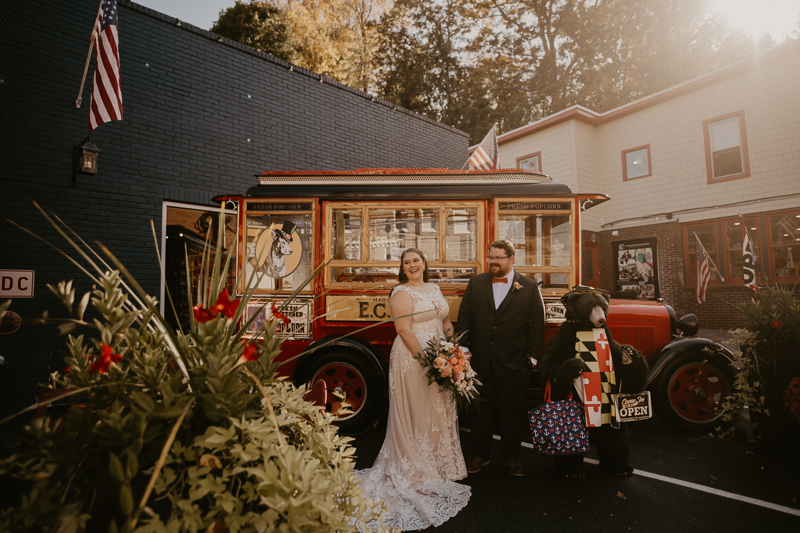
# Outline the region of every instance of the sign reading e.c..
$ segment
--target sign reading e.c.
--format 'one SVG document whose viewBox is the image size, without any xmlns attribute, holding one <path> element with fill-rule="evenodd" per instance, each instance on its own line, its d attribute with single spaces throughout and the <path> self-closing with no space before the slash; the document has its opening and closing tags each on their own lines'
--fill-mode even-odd
<svg viewBox="0 0 800 533">
<path fill-rule="evenodd" d="M 32 298 L 34 295 L 34 271 L 30 270 L 6 270 L 0 269 L 0 298 Z"/>
</svg>

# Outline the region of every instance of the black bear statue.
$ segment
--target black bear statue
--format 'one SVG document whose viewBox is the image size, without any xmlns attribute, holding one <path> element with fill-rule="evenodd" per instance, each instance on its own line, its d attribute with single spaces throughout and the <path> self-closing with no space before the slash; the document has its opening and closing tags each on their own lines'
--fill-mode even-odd
<svg viewBox="0 0 800 533">
<path fill-rule="evenodd" d="M 590 444 L 597 448 L 601 468 L 621 476 L 631 475 L 634 471 L 629 461 L 630 444 L 626 423 L 620 423 L 616 415 L 615 398 L 617 394 L 641 392 L 646 384 L 649 367 L 645 358 L 632 346 L 619 344 L 612 339 L 606 320 L 608 314 L 610 297 L 607 291 L 585 286 L 576 286 L 561 298 L 566 310 L 565 319 L 558 332 L 549 340 L 538 364 L 539 376 L 543 387 L 550 381 L 552 400 L 566 399 L 570 394 L 579 401 L 581 396 L 575 384 L 582 384 L 585 401 Z M 555 465 L 557 473 L 570 477 L 584 477 L 583 454 L 556 457 Z"/>
</svg>

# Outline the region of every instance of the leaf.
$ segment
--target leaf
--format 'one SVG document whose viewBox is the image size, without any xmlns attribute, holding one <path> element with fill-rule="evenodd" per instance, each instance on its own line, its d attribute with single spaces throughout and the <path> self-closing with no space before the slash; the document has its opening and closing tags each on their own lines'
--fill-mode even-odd
<svg viewBox="0 0 800 533">
<path fill-rule="evenodd" d="M 205 454 L 200 457 L 199 464 L 205 467 L 209 467 L 213 469 L 222 469 L 223 466 L 221 462 L 217 457 L 212 454 Z"/>
<path fill-rule="evenodd" d="M 58 334 L 62 336 L 68 334 L 74 330 L 78 325 L 74 322 L 62 322 L 58 327 Z"/>
<path fill-rule="evenodd" d="M 85 293 L 80 302 L 77 309 L 77 315 L 79 320 L 83 320 L 84 313 L 88 305 L 91 293 Z"/>
<path fill-rule="evenodd" d="M 119 482 L 124 482 L 125 476 L 121 461 L 119 459 L 114 453 L 109 453 L 109 472 L 111 476 Z"/>
<path fill-rule="evenodd" d="M 148 395 L 137 391 L 130 392 L 132 398 L 147 412 L 152 412 L 155 408 L 155 404 L 152 398 Z"/>
<path fill-rule="evenodd" d="M 134 453 L 129 451 L 127 459 L 127 474 L 129 479 L 135 477 L 138 472 L 138 468 L 139 468 L 137 456 Z"/>
<path fill-rule="evenodd" d="M 621 492 L 619 490 L 616 494 L 616 497 L 620 499 L 625 500 L 627 499 L 625 495 Z"/>
<path fill-rule="evenodd" d="M 119 499 L 120 507 L 123 513 L 129 516 L 133 510 L 133 504 L 134 506 L 133 497 L 129 485 L 122 485 L 120 492 Z"/>
</svg>

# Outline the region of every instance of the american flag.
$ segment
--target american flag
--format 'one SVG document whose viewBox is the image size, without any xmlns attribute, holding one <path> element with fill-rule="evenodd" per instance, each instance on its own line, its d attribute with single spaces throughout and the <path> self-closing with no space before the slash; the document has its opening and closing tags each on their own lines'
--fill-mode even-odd
<svg viewBox="0 0 800 533">
<path fill-rule="evenodd" d="M 90 133 L 97 127 L 106 122 L 117 120 L 122 120 L 122 102 L 120 82 L 120 71 L 118 47 L 118 21 L 116 0 L 102 0 L 97 19 L 93 31 L 92 38 L 94 42 L 96 65 L 93 81 L 92 98 L 89 117 L 89 129 Z"/>
<path fill-rule="evenodd" d="M 706 295 L 711 277 L 710 259 L 706 251 L 697 234 L 695 234 L 696 242 L 696 274 L 697 282 L 696 291 L 698 304 L 703 304 L 706 300 Z"/>
<path fill-rule="evenodd" d="M 472 153 L 468 161 L 469 169 L 480 169 L 487 170 L 497 168 L 497 161 L 499 152 L 495 127 L 495 125 L 485 137 L 481 143 Z"/>
</svg>

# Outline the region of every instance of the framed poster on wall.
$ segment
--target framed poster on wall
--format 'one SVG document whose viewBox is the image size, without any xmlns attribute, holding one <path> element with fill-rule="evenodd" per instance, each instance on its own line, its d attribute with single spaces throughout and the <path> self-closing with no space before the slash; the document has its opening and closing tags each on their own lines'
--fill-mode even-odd
<svg viewBox="0 0 800 533">
<path fill-rule="evenodd" d="M 637 299 L 653 300 L 660 297 L 659 290 L 657 256 L 657 237 L 611 242 L 612 250 L 612 255 L 615 259 L 615 291 L 624 291 L 633 293 L 629 297 Z"/>
</svg>

